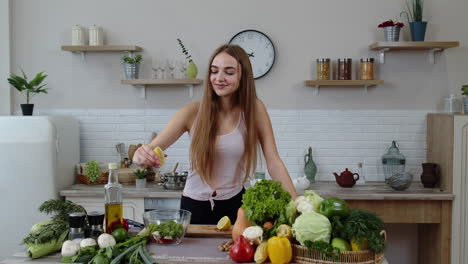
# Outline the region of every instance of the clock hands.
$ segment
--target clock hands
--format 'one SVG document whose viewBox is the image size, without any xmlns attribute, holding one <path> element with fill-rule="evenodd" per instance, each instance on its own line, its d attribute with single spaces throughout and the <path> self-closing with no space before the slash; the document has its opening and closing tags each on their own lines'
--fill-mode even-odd
<svg viewBox="0 0 468 264">
<path fill-rule="evenodd" d="M 252 53 L 248 53 L 248 57 L 255 57 L 254 54 L 254 52 L 250 52 Z"/>
</svg>

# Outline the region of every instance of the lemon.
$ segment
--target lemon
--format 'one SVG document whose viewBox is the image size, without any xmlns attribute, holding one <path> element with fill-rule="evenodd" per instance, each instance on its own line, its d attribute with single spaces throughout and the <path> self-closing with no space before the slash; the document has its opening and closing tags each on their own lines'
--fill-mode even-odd
<svg viewBox="0 0 468 264">
<path fill-rule="evenodd" d="M 157 147 L 153 149 L 154 153 L 158 156 L 161 168 L 164 165 L 165 161 L 165 157 L 164 152 L 160 147 Z"/>
<path fill-rule="evenodd" d="M 231 222 L 229 217 L 228 216 L 224 216 L 218 221 L 217 226 L 217 228 L 222 231 L 224 231 L 229 230 L 231 226 Z"/>
</svg>

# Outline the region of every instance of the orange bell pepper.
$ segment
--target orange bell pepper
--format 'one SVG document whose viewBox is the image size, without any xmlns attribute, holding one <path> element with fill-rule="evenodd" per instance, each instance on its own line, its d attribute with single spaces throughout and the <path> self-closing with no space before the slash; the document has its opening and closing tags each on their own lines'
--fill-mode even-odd
<svg viewBox="0 0 468 264">
<path fill-rule="evenodd" d="M 280 237 L 274 236 L 268 240 L 268 255 L 270 259 L 272 264 L 284 264 L 289 263 L 292 259 L 292 247 L 290 242 L 288 238 L 284 237 Z"/>
</svg>

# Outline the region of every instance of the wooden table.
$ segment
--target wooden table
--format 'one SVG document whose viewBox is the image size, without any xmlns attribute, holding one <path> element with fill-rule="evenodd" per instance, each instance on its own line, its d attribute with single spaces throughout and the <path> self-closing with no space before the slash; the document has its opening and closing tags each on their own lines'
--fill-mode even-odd
<svg viewBox="0 0 468 264">
<path fill-rule="evenodd" d="M 314 184 L 311 188 L 319 191 L 317 192 L 324 197 L 328 197 L 332 196 L 344 199 L 348 202 L 350 208 L 356 208 L 369 210 L 374 212 L 382 218 L 385 223 L 393 223 L 418 224 L 418 263 L 423 264 L 446 264 L 450 263 L 451 245 L 451 219 L 453 194 L 435 189 L 424 189 L 420 183 L 413 183 L 411 187 L 404 191 L 394 191 L 388 186 L 382 183 L 367 184 L 362 186 L 356 185 L 352 188 L 341 188 L 335 182 Z"/>
</svg>

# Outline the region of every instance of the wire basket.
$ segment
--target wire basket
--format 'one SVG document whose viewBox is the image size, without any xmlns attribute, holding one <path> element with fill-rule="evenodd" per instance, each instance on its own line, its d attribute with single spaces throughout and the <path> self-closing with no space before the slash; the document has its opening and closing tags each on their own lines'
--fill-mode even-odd
<svg viewBox="0 0 468 264">
<path fill-rule="evenodd" d="M 293 245 L 293 260 L 298 263 L 303 264 L 351 264 L 349 263 L 358 264 L 379 264 L 383 263 L 384 257 L 383 253 L 377 254 L 369 250 L 361 251 L 341 251 L 338 261 L 333 259 L 324 257 L 319 251 L 315 250 L 311 250 L 299 245 Z"/>
</svg>

